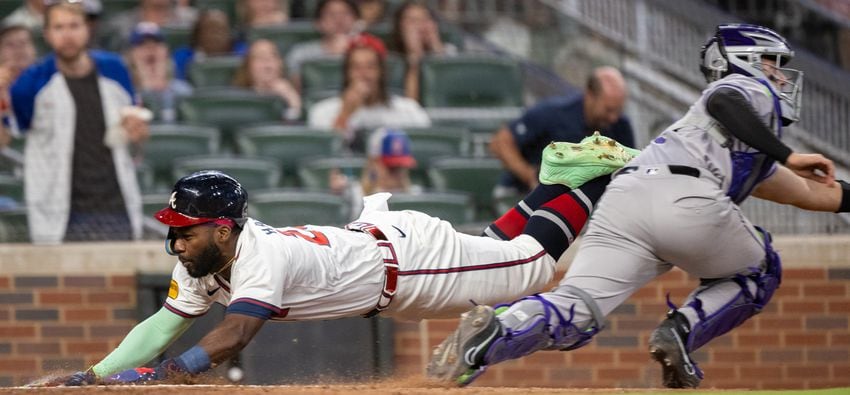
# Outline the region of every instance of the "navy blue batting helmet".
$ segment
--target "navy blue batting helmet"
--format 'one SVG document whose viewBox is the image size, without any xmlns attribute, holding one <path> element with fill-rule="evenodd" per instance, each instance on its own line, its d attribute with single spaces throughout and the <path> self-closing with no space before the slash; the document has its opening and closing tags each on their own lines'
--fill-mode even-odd
<svg viewBox="0 0 850 395">
<path fill-rule="evenodd" d="M 204 170 L 185 176 L 176 182 L 167 206 L 153 216 L 162 223 L 172 227 L 185 227 L 225 219 L 233 220 L 237 225 L 242 226 L 247 218 L 247 193 L 242 187 L 240 183 L 232 177 L 219 171 L 209 170 Z"/>
</svg>

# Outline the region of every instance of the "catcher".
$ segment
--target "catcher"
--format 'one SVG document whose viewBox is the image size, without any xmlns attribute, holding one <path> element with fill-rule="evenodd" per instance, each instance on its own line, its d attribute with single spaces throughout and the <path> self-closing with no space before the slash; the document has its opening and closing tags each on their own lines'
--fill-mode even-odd
<svg viewBox="0 0 850 395">
<path fill-rule="evenodd" d="M 557 261 L 580 231 L 614 171 L 630 160 L 637 152 L 597 134 L 577 144 L 551 143 L 544 152 L 540 186 L 487 229 L 488 238 L 457 233 L 448 222 L 414 211 L 387 211 L 388 192 L 365 197 L 362 215 L 344 228 L 311 225 L 296 227 L 275 228 L 247 216 L 247 193 L 235 179 L 218 171 L 201 171 L 182 178 L 175 185 L 167 206 L 155 214 L 155 218 L 170 227 L 166 242 L 167 253 L 178 256 L 166 302 L 159 311 L 136 326 L 112 353 L 88 370 L 51 381 L 45 385 L 84 385 L 98 382 L 133 383 L 164 380 L 177 375 L 196 375 L 237 354 L 268 320 L 287 321 L 382 315 L 404 319 L 448 317 L 467 309 L 470 300 L 494 304 L 535 292 L 552 279 Z M 154 368 L 136 368 L 158 356 L 193 323 L 193 319 L 205 313 L 214 302 L 226 306 L 225 318 L 195 346 L 176 358 L 170 358 Z"/>
</svg>

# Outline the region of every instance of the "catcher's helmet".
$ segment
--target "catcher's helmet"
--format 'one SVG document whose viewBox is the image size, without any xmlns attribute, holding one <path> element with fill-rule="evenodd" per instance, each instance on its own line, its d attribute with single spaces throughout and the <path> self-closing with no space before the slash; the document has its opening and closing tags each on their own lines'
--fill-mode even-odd
<svg viewBox="0 0 850 395">
<path fill-rule="evenodd" d="M 761 26 L 745 24 L 724 24 L 718 26 L 714 36 L 709 39 L 702 48 L 700 56 L 700 69 L 709 83 L 713 82 L 733 73 L 755 78 L 763 82 L 780 102 L 780 111 L 785 125 L 789 124 L 799 119 L 803 73 L 797 69 L 781 68 L 794 57 L 794 53 L 784 38 L 772 30 Z M 765 73 L 763 59 L 773 60 L 779 72 Z M 782 78 L 781 82 L 776 80 Z"/>
</svg>

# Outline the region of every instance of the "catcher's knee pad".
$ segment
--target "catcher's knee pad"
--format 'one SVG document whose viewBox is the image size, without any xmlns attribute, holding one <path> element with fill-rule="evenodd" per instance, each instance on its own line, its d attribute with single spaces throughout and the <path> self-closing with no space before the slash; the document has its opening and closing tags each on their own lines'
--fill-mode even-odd
<svg viewBox="0 0 850 395">
<path fill-rule="evenodd" d="M 532 306 L 528 306 L 530 311 L 521 310 L 506 314 L 511 316 L 507 317 L 497 315 L 504 328 L 504 335 L 493 342 L 485 357 L 486 364 L 492 364 L 506 360 L 519 358 L 542 349 L 569 351 L 584 346 L 602 329 L 602 315 L 592 298 L 580 289 L 569 286 L 563 286 L 590 306 L 593 315 L 592 323 L 585 328 L 580 328 L 573 323 L 575 305 L 571 306 L 568 319 L 564 317 L 557 307 L 548 300 L 538 295 L 523 298 L 519 302 L 537 302 Z M 506 306 L 496 306 L 497 314 L 503 313 Z M 556 319 L 556 324 L 552 322 L 553 315 Z"/>
<path fill-rule="evenodd" d="M 747 275 L 739 274 L 731 278 L 702 280 L 704 289 L 696 294 L 694 298 L 688 305 L 694 309 L 699 317 L 699 321 L 692 328 L 687 344 L 688 351 L 692 352 L 714 338 L 722 335 L 741 324 L 751 317 L 759 313 L 770 300 L 781 282 L 781 262 L 779 256 L 772 248 L 770 234 L 759 227 L 755 227 L 763 236 L 765 251 L 765 259 L 763 267 Z M 716 285 L 728 282 L 735 282 L 741 290 L 732 299 L 717 311 L 707 315 L 703 308 L 700 294 Z M 755 285 L 755 292 L 751 292 L 751 284 Z"/>
</svg>

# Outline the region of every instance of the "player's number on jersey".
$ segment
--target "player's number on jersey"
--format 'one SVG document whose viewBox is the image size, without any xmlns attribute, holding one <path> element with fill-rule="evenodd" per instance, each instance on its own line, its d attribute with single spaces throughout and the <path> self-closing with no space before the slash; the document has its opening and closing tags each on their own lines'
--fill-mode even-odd
<svg viewBox="0 0 850 395">
<path fill-rule="evenodd" d="M 309 230 L 303 227 L 296 227 L 292 228 L 288 228 L 277 231 L 284 235 L 288 236 L 297 237 L 304 240 L 317 244 L 321 246 L 330 246 L 329 240 L 326 235 L 321 232 L 314 230 Z"/>
</svg>

